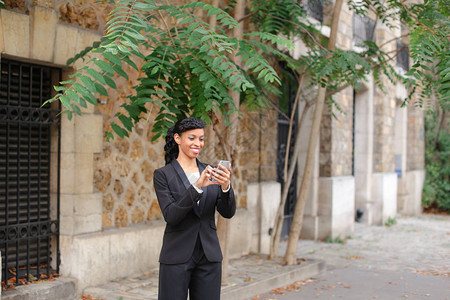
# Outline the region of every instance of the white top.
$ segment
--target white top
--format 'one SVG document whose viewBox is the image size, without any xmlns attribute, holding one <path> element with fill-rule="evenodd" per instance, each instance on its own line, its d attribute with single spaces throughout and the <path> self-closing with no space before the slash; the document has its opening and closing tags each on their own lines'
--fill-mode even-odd
<svg viewBox="0 0 450 300">
<path fill-rule="evenodd" d="M 189 173 L 185 172 L 186 175 L 191 185 L 196 189 L 198 193 L 203 193 L 203 190 L 198 188 L 194 183 L 200 178 L 200 174 L 199 172 Z M 200 200 L 198 200 L 197 203 L 198 206 L 200 201 Z"/>
<path fill-rule="evenodd" d="M 199 188 L 194 184 L 200 177 L 200 173 L 198 172 L 191 173 L 185 172 L 186 175 L 191 185 L 196 189 L 198 193 L 203 193 L 203 190 Z M 223 192 L 228 192 L 230 189 L 231 188 L 231 184 L 230 183 L 227 190 L 224 190 L 222 189 Z M 198 200 L 197 203 L 198 206 L 200 201 L 200 200 Z"/>
</svg>

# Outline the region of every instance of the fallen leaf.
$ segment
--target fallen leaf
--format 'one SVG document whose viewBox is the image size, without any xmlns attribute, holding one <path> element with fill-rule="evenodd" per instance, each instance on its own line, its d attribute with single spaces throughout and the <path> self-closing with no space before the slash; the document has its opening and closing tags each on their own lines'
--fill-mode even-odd
<svg viewBox="0 0 450 300">
<path fill-rule="evenodd" d="M 348 257 L 347 260 L 351 260 L 364 259 L 363 257 L 356 255 L 354 256 Z"/>
</svg>

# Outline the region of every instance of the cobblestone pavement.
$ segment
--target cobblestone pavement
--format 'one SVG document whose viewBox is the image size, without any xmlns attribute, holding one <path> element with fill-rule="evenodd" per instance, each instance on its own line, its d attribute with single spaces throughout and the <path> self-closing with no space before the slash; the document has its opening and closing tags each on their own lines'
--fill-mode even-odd
<svg viewBox="0 0 450 300">
<path fill-rule="evenodd" d="M 298 282 L 289 288 L 282 288 L 266 294 L 255 295 L 254 299 L 347 299 L 387 299 L 432 299 L 443 300 L 450 299 L 450 282 L 448 278 L 450 274 L 450 217 L 441 215 L 423 215 L 419 217 L 398 217 L 395 224 L 389 227 L 385 226 L 371 226 L 356 224 L 353 236 L 346 240 L 345 244 L 308 241 L 299 241 L 298 256 L 313 259 L 323 259 L 327 266 L 327 271 L 309 281 Z"/>
</svg>

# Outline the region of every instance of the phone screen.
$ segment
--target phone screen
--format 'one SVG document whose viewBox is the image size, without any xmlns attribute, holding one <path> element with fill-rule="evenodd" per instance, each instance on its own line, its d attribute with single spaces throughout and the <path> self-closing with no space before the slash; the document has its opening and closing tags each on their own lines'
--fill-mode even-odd
<svg viewBox="0 0 450 300">
<path fill-rule="evenodd" d="M 224 160 L 220 160 L 219 163 L 219 165 L 223 165 L 224 167 L 228 169 L 230 165 L 230 161 Z"/>
</svg>

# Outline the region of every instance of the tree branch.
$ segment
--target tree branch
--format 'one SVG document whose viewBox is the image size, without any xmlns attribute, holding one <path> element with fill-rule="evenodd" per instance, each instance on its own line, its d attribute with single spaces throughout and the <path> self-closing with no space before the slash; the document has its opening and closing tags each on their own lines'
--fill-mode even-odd
<svg viewBox="0 0 450 300">
<path fill-rule="evenodd" d="M 300 26 L 296 23 L 289 20 L 283 19 L 273 15 L 265 14 L 268 16 L 272 18 L 276 19 L 292 24 L 296 26 L 301 30 L 305 32 L 318 46 L 327 52 L 331 52 L 329 50 L 316 39 L 313 34 L 304 28 Z"/>
</svg>

